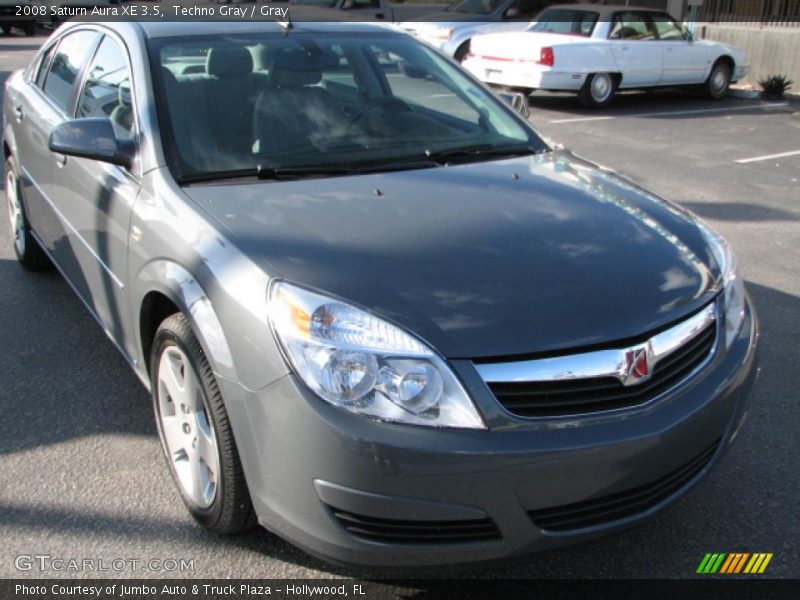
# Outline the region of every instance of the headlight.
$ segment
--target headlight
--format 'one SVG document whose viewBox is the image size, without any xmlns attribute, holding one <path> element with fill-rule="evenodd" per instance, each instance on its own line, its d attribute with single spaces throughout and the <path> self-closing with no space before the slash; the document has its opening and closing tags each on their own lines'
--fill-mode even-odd
<svg viewBox="0 0 800 600">
<path fill-rule="evenodd" d="M 740 332 L 745 316 L 745 291 L 743 282 L 737 271 L 737 264 L 735 256 L 728 242 L 721 236 L 703 224 L 698 222 L 699 227 L 710 247 L 722 275 L 724 287 L 725 341 L 725 348 L 729 348 Z"/>
<path fill-rule="evenodd" d="M 268 310 L 272 328 L 298 376 L 320 397 L 330 403 L 357 414 L 388 421 L 427 426 L 485 429 L 485 425 L 468 395 L 445 362 L 425 344 L 397 327 L 364 311 L 340 301 L 280 281 L 270 288 Z"/>
</svg>

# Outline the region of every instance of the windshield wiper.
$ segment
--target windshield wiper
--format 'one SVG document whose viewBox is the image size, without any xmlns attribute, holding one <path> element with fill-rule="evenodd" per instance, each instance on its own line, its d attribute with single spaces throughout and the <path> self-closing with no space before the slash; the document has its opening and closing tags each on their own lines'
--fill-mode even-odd
<svg viewBox="0 0 800 600">
<path fill-rule="evenodd" d="M 236 179 L 256 178 L 260 180 L 271 180 L 275 181 L 321 177 L 331 177 L 349 175 L 408 170 L 434 167 L 438 164 L 432 160 L 415 157 L 403 157 L 388 160 L 384 159 L 358 163 L 351 163 L 289 167 L 267 167 L 262 165 L 250 168 L 181 175 L 175 179 L 180 184 L 186 184 Z"/>
<path fill-rule="evenodd" d="M 261 166 L 257 167 L 257 177 L 262 180 L 267 179 L 271 180 L 294 179 L 306 177 L 331 176 L 354 174 L 359 171 L 349 166 L 341 165 L 319 165 L 317 166 L 283 167 L 269 167 Z"/>
<path fill-rule="evenodd" d="M 467 146 L 438 150 L 425 150 L 425 156 L 429 159 L 441 165 L 445 165 L 452 161 L 482 157 L 515 156 L 520 156 L 540 154 L 549 151 L 546 147 L 539 149 L 534 148 L 528 145 L 514 146 L 496 146 L 489 144 L 478 144 L 480 145 Z"/>
</svg>

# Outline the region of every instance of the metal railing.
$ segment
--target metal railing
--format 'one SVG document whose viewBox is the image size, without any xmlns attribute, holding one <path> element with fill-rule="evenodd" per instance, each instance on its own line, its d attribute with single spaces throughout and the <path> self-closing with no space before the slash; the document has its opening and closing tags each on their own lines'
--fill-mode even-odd
<svg viewBox="0 0 800 600">
<path fill-rule="evenodd" d="M 762 28 L 767 27 L 795 27 L 800 28 L 800 0 L 704 0 L 702 6 L 697 7 L 695 19 L 699 22 L 716 23 L 728 23 L 745 26 Z M 684 14 L 689 15 L 690 7 L 686 6 Z"/>
</svg>

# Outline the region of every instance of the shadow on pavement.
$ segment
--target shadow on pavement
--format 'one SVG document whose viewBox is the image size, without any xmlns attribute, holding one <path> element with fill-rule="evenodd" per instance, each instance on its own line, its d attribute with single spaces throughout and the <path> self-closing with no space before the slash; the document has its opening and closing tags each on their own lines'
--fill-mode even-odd
<svg viewBox="0 0 800 600">
<path fill-rule="evenodd" d="M 675 89 L 646 91 L 620 92 L 614 99 L 611 105 L 605 109 L 594 110 L 583 107 L 579 102 L 575 94 L 538 92 L 529 97 L 529 105 L 534 121 L 539 110 L 558 112 L 558 119 L 568 118 L 571 114 L 576 118 L 628 117 L 674 119 L 706 118 L 712 116 L 727 117 L 726 108 L 738 114 L 765 114 L 764 102 L 728 96 L 722 100 L 709 100 L 696 91 Z M 792 108 L 788 106 L 784 108 L 770 108 L 769 112 L 783 111 L 792 112 Z M 679 114 L 685 112 L 690 114 Z"/>
</svg>

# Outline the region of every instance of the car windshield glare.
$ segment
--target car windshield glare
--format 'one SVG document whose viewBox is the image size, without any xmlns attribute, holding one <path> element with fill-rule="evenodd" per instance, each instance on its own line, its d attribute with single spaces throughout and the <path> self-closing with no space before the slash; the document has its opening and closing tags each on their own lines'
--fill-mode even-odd
<svg viewBox="0 0 800 600">
<path fill-rule="evenodd" d="M 566 9 L 548 9 L 543 11 L 529 29 L 531 31 L 581 36 L 586 37 L 591 36 L 599 17 L 598 12 Z"/>
<path fill-rule="evenodd" d="M 268 34 L 206 38 L 184 37 L 161 40 L 153 49 L 158 101 L 168 162 L 177 179 L 202 179 L 204 175 L 235 171 L 244 174 L 277 169 L 340 165 L 353 171 L 365 166 L 374 170 L 384 163 L 395 170 L 404 161 L 419 163 L 424 157 L 462 148 L 487 148 L 492 151 L 466 154 L 460 160 L 479 160 L 489 155 L 497 156 L 504 147 L 540 151 L 547 147 L 517 116 L 456 66 L 408 36 L 395 34 L 344 35 L 294 32 L 290 35 Z"/>
</svg>

